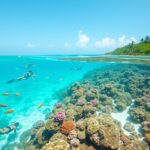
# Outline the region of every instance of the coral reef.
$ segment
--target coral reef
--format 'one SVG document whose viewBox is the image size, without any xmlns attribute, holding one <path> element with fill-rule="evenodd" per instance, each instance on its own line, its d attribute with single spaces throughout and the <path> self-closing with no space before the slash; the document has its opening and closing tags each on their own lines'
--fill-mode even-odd
<svg viewBox="0 0 150 150">
<path fill-rule="evenodd" d="M 150 143 L 150 89 L 149 91 L 150 83 L 150 66 L 134 65 L 115 65 L 112 67 L 105 67 L 102 69 L 96 69 L 91 71 L 84 76 L 84 79 L 71 85 L 71 86 L 62 91 L 62 93 L 60 97 L 61 101 L 57 103 L 52 112 L 48 117 L 45 124 L 41 120 L 35 124 L 31 130 L 31 138 L 27 145 L 27 149 L 36 150 L 40 149 L 45 150 L 115 150 L 148 150 Z M 116 113 L 127 112 L 129 116 L 128 120 L 124 126 L 123 125 L 124 129 L 130 133 L 130 135 L 126 135 L 122 129 L 121 123 L 115 120 L 111 116 L 111 112 Z M 137 123 L 142 126 L 140 128 L 143 134 L 136 133 L 133 123 Z M 141 136 L 145 136 L 145 141 L 141 141 Z"/>
</svg>

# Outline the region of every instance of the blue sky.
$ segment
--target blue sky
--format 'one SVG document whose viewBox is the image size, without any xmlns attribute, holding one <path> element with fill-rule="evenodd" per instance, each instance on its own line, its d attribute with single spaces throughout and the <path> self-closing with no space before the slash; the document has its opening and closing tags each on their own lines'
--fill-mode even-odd
<svg viewBox="0 0 150 150">
<path fill-rule="evenodd" d="M 125 45 L 133 40 L 137 42 L 143 37 L 150 34 L 150 0 L 0 0 L 0 55 L 21 55 L 54 54 L 85 54 L 89 53 L 96 54 L 100 54 L 111 50 L 117 47 Z"/>
</svg>

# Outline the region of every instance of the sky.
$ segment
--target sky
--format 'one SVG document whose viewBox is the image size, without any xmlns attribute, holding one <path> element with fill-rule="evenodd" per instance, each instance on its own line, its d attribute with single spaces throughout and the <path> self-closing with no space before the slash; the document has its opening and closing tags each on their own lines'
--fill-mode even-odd
<svg viewBox="0 0 150 150">
<path fill-rule="evenodd" d="M 150 0 L 0 0 L 0 55 L 40 55 L 63 54 L 100 54 L 105 53 L 114 49 L 118 47 L 121 47 L 133 41 L 138 42 L 142 38 L 150 34 Z"/>
</svg>

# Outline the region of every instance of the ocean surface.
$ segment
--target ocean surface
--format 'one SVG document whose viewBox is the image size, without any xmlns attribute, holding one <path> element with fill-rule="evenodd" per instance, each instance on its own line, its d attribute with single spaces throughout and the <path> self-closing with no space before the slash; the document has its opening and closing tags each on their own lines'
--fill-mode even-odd
<svg viewBox="0 0 150 150">
<path fill-rule="evenodd" d="M 45 114 L 51 112 L 54 106 L 59 100 L 57 95 L 59 91 L 67 87 L 73 83 L 79 81 L 90 71 L 97 68 L 104 68 L 116 62 L 111 63 L 107 62 L 103 63 L 89 62 L 79 62 L 63 61 L 57 60 L 57 58 L 64 57 L 69 57 L 67 56 L 36 56 L 32 57 L 24 56 L 26 57 L 20 56 L 1 56 L 0 59 L 0 104 L 5 104 L 9 106 L 5 107 L 0 107 L 0 128 L 6 127 L 15 122 L 19 122 L 19 126 L 16 133 L 12 132 L 8 134 L 4 135 L 0 135 L 0 150 L 2 149 L 4 150 L 7 145 L 12 143 L 19 142 L 21 136 L 23 132 L 31 128 L 32 128 L 33 124 L 39 120 L 45 120 Z M 7 81 L 15 80 L 29 71 L 32 71 L 35 75 L 31 78 L 26 79 L 28 80 L 17 81 L 7 84 Z M 113 117 L 124 121 L 128 117 L 127 110 L 121 113 L 123 117 L 118 117 L 121 115 L 117 113 L 112 113 Z M 4 113 L 8 110 L 13 110 L 14 112 L 8 114 Z M 137 131 L 139 126 L 137 123 L 136 127 Z M 83 56 L 71 56 L 74 57 L 85 57 Z M 5 93 L 9 94 L 6 96 L 2 95 Z M 16 96 L 16 93 L 19 93 L 19 96 Z M 31 66 L 28 64 L 32 64 Z"/>
</svg>

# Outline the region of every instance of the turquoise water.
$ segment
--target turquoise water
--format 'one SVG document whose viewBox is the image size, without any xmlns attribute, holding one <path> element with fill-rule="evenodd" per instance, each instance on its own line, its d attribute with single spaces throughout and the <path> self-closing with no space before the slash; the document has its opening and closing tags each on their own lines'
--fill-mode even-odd
<svg viewBox="0 0 150 150">
<path fill-rule="evenodd" d="M 53 107 L 58 101 L 56 92 L 68 86 L 72 83 L 81 80 L 86 73 L 91 70 L 97 68 L 108 65 L 108 63 L 95 63 L 73 62 L 58 61 L 53 57 L 44 56 L 32 57 L 17 57 L 0 57 L 0 104 L 6 104 L 9 106 L 4 108 L 0 108 L 0 127 L 5 127 L 16 121 L 20 123 L 19 129 L 15 135 L 12 131 L 9 135 L 0 135 L 0 150 L 6 145 L 11 143 L 18 142 L 20 137 L 23 132 L 29 129 L 33 126 L 33 123 L 39 120 L 45 120 L 45 113 L 51 111 Z M 27 72 L 29 70 L 33 71 L 35 75 L 35 78 L 30 78 L 26 80 L 12 83 L 13 84 L 6 84 L 6 82 L 12 79 L 15 79 Z M 14 110 L 14 112 L 9 114 L 5 114 L 4 112 L 10 109 Z M 27 69 L 23 67 L 29 64 L 34 64 L 34 66 Z M 7 96 L 1 95 L 5 92 L 7 92 L 10 94 Z M 82 69 L 80 70 L 73 70 L 77 67 Z M 20 96 L 15 96 L 15 93 L 20 93 Z M 38 108 L 38 107 L 42 103 L 44 107 Z"/>
</svg>

